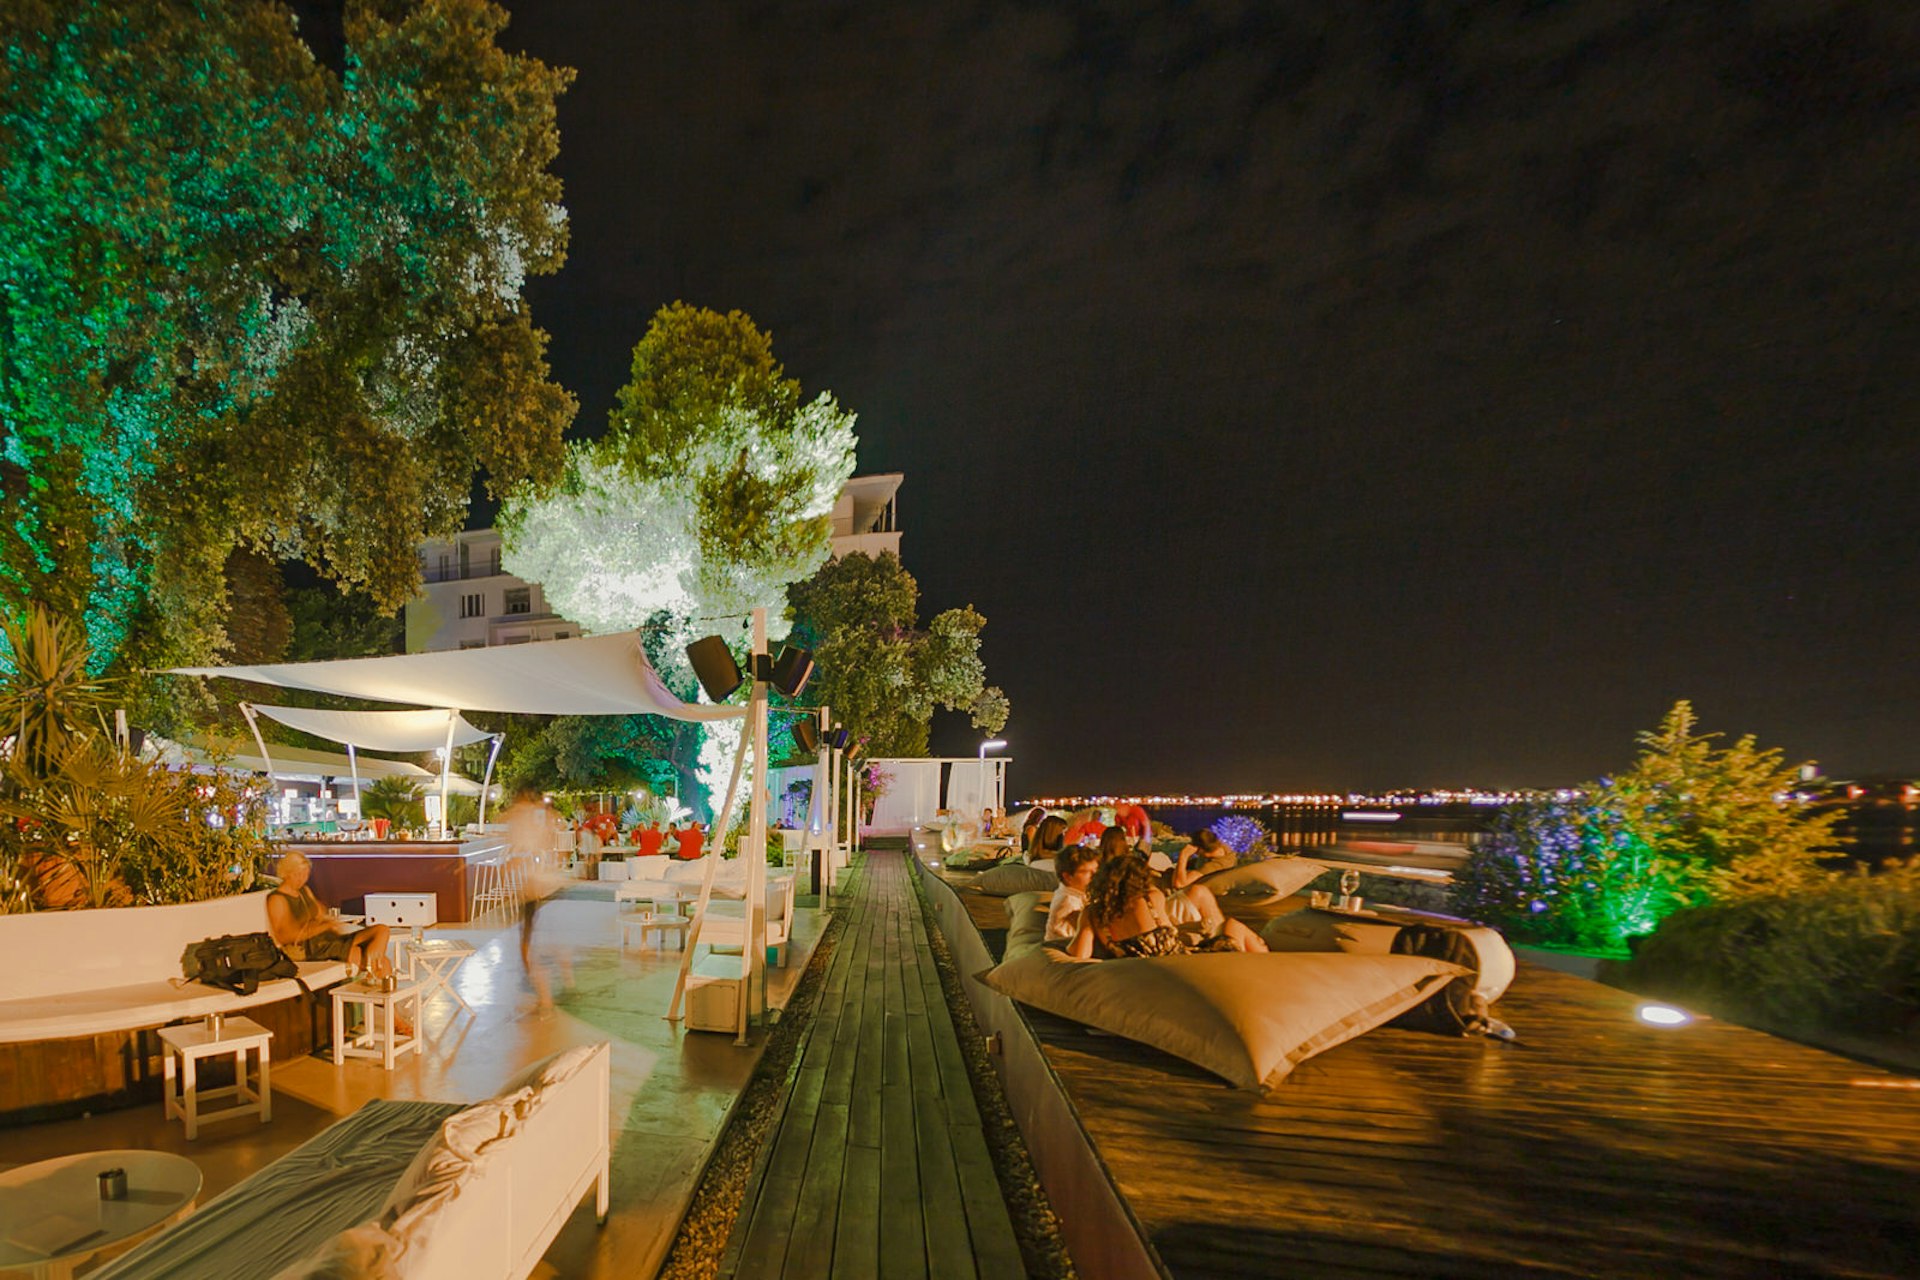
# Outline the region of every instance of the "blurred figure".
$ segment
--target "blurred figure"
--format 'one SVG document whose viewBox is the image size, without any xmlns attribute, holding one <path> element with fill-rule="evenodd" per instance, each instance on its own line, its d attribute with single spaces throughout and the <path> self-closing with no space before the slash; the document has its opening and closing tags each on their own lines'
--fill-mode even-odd
<svg viewBox="0 0 1920 1280">
<path fill-rule="evenodd" d="M 508 855 L 515 868 L 520 889 L 520 955 L 542 1012 L 552 1010 L 552 985 L 544 967 L 534 964 L 531 945 L 538 910 L 560 887 L 563 879 L 551 863 L 557 840 L 556 818 L 537 788 L 522 787 L 504 816 Z"/>
</svg>

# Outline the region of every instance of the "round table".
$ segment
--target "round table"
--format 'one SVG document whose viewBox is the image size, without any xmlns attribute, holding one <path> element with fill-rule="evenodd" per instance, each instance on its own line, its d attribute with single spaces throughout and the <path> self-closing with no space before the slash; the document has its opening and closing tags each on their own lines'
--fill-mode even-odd
<svg viewBox="0 0 1920 1280">
<path fill-rule="evenodd" d="M 75 1268 L 109 1246 L 122 1245 L 185 1216 L 194 1206 L 202 1185 L 202 1174 L 191 1160 L 169 1153 L 140 1150 L 111 1150 L 58 1157 L 0 1172 L 0 1268 L 45 1278 L 70 1278 Z M 126 1171 L 126 1198 L 108 1201 L 99 1197 L 98 1173 L 115 1167 Z"/>
</svg>

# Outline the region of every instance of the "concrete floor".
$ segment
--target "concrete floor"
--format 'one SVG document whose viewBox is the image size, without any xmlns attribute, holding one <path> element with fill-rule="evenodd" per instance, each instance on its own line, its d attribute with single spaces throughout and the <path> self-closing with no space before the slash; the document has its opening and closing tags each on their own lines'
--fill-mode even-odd
<svg viewBox="0 0 1920 1280">
<path fill-rule="evenodd" d="M 686 1031 L 664 1019 L 681 955 L 671 943 L 622 946 L 611 899 L 550 901 L 539 916 L 532 960 L 552 984 L 553 1008 L 542 1011 L 519 953 L 517 928 L 500 923 L 434 929 L 431 936 L 464 938 L 479 950 L 459 970 L 454 983 L 475 1012 L 470 1016 L 444 994 L 425 1010 L 423 1054 L 408 1056 L 389 1074 L 376 1062 L 352 1061 L 339 1069 L 319 1055 L 273 1064 L 273 1120 L 266 1125 L 239 1119 L 203 1126 L 197 1141 L 187 1142 L 180 1123 L 164 1121 L 159 1104 L 0 1132 L 0 1168 L 88 1150 L 151 1148 L 193 1158 L 204 1174 L 203 1203 L 374 1098 L 468 1101 L 485 1098 L 525 1065 L 566 1047 L 605 1039 L 612 1043 L 612 1205 L 607 1225 L 595 1227 L 589 1195 L 562 1230 L 535 1276 L 642 1278 L 653 1274 L 671 1242 L 706 1160 L 761 1053 L 766 1033 L 756 1027 L 747 1048 L 735 1047 L 732 1036 Z M 781 1008 L 797 982 L 826 921 L 822 912 L 801 908 L 787 967 L 769 970 L 768 1004 Z"/>
</svg>

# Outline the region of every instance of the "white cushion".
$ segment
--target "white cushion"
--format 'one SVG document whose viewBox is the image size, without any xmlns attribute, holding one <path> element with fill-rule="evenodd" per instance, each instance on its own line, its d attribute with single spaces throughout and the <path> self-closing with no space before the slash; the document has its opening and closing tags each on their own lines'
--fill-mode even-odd
<svg viewBox="0 0 1920 1280">
<path fill-rule="evenodd" d="M 216 1012 L 234 1012 L 294 998 L 301 994 L 300 984 L 289 978 L 263 983 L 252 996 L 242 996 L 217 987 L 179 981 L 177 958 L 174 980 L 158 979 L 66 993 L 0 1001 L 0 1044 L 79 1037 L 146 1027 L 155 1027 Z M 298 963 L 300 977 L 315 991 L 346 979 L 347 965 L 336 960 Z"/>
<path fill-rule="evenodd" d="M 1060 883 L 1058 877 L 1050 870 L 1044 870 L 1027 864 L 1014 862 L 997 866 L 980 874 L 965 886 L 980 893 L 996 896 L 1007 896 L 1018 893 L 1035 892 L 1050 894 Z"/>
<path fill-rule="evenodd" d="M 349 1228 L 333 1237 L 310 1256 L 278 1273 L 273 1280 L 392 1280 L 400 1274 L 396 1268 L 399 1242 L 376 1223 L 368 1222 Z"/>
<path fill-rule="evenodd" d="M 1024 1004 L 1152 1046 L 1200 1066 L 1240 1087 L 1275 1086 L 1300 1062 L 1394 1018 L 1464 972 L 1460 967 L 1426 957 L 1288 953 L 1213 954 L 1079 961 L 1044 946 L 1007 961 L 980 976 L 988 986 Z"/>
<path fill-rule="evenodd" d="M 1265 900 L 1291 896 L 1327 870 L 1322 863 L 1299 857 L 1275 857 L 1222 870 L 1203 877 L 1196 883 L 1204 885 L 1219 899 Z"/>
</svg>

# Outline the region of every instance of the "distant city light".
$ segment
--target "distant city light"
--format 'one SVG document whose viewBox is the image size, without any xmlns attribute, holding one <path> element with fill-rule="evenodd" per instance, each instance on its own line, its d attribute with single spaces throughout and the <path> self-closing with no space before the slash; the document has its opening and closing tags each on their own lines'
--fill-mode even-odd
<svg viewBox="0 0 1920 1280">
<path fill-rule="evenodd" d="M 1691 1016 L 1682 1010 L 1669 1006 L 1657 1004 L 1644 1004 L 1638 1008 L 1637 1015 L 1644 1022 L 1658 1026 L 1682 1026 L 1692 1021 Z"/>
</svg>

